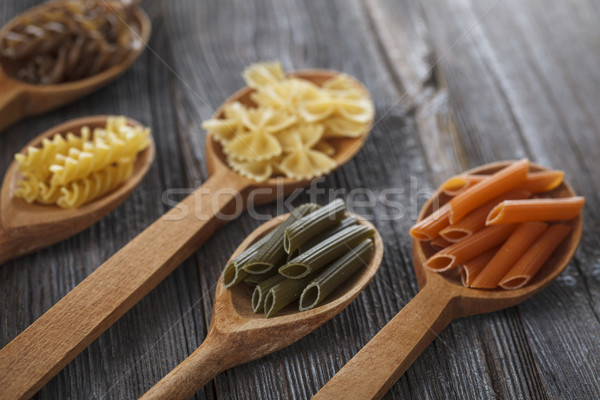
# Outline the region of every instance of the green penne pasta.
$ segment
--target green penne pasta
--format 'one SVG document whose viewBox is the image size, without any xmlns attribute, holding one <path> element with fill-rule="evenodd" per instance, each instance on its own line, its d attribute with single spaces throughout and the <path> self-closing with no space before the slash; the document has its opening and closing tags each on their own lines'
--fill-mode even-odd
<svg viewBox="0 0 600 400">
<path fill-rule="evenodd" d="M 253 312 L 256 313 L 264 311 L 264 302 L 266 295 L 271 288 L 276 285 L 286 280 L 286 278 L 278 274 L 273 275 L 273 276 L 258 284 L 255 288 L 252 295 L 251 304 Z"/>
<path fill-rule="evenodd" d="M 255 286 L 261 283 L 267 279 L 271 277 L 277 273 L 277 269 L 275 269 L 263 274 L 249 274 L 243 281 L 249 285 L 254 286 Z"/>
<path fill-rule="evenodd" d="M 273 230 L 273 233 L 269 240 L 262 244 L 252 256 L 240 266 L 246 273 L 253 274 L 262 274 L 267 272 L 274 268 L 285 256 L 285 251 L 283 245 L 283 236 L 286 228 L 290 226 L 303 217 L 319 209 L 320 206 L 312 203 L 308 203 L 300 206 L 293 211 L 288 218 Z"/>
<path fill-rule="evenodd" d="M 303 253 L 321 242 L 325 241 L 329 237 L 334 235 L 346 228 L 350 226 L 356 225 L 357 221 L 354 217 L 348 216 L 341 220 L 339 224 L 330 229 L 325 232 L 318 235 L 313 238 L 305 243 L 296 250 L 300 250 L 299 251 L 298 255 Z"/>
<path fill-rule="evenodd" d="M 342 257 L 326 268 L 315 277 L 304 289 L 300 297 L 299 310 L 304 311 L 314 308 L 319 304 L 330 294 L 358 270 L 368 265 L 371 259 L 374 247 L 372 239 L 365 239 L 349 251 Z"/>
<path fill-rule="evenodd" d="M 285 278 L 270 288 L 264 299 L 264 308 L 265 316 L 268 318 L 272 316 L 286 306 L 296 300 L 299 299 L 306 285 L 311 281 L 312 277 L 307 277 L 302 279 L 287 279 Z"/>
<path fill-rule="evenodd" d="M 289 254 L 293 252 L 305 243 L 319 234 L 337 225 L 344 217 L 346 210 L 344 200 L 337 199 L 318 210 L 307 215 L 290 225 L 285 231 L 283 238 L 283 244 L 285 251 Z"/>
<path fill-rule="evenodd" d="M 365 239 L 373 236 L 374 232 L 371 228 L 363 225 L 357 225 L 348 227 L 339 232 L 313 247 L 308 250 L 304 253 L 296 257 L 278 269 L 280 274 L 291 279 L 298 279 L 303 278 L 316 271 L 322 268 L 346 253 L 350 249 Z"/>
<path fill-rule="evenodd" d="M 273 237 L 274 232 L 272 231 L 249 247 L 238 256 L 227 263 L 223 271 L 222 280 L 223 287 L 229 288 L 242 281 L 250 274 L 241 268 L 252 256 L 256 254 L 257 250 L 269 240 Z"/>
<path fill-rule="evenodd" d="M 287 257 L 287 262 L 291 261 L 292 259 L 305 252 L 312 247 L 325 240 L 329 237 L 333 235 L 350 226 L 356 225 L 357 221 L 354 217 L 348 216 L 341 220 L 339 224 L 323 233 L 313 238 L 291 253 Z"/>
</svg>

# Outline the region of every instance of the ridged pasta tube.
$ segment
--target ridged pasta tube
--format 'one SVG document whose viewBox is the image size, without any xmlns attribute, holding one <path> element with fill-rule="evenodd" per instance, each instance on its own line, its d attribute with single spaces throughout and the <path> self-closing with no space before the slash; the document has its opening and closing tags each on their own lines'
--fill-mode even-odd
<svg viewBox="0 0 600 400">
<path fill-rule="evenodd" d="M 299 310 L 304 311 L 314 308 L 351 276 L 360 269 L 368 265 L 371 259 L 374 247 L 372 239 L 365 239 L 349 251 L 342 257 L 326 268 L 315 277 L 304 289 L 300 297 Z"/>
<path fill-rule="evenodd" d="M 298 256 L 293 259 L 283 266 L 279 268 L 279 273 L 291 279 L 298 279 L 303 278 L 320 269 L 344 254 L 351 248 L 363 240 L 372 237 L 375 232 L 370 228 L 363 225 L 351 226 L 334 235 Z"/>
</svg>

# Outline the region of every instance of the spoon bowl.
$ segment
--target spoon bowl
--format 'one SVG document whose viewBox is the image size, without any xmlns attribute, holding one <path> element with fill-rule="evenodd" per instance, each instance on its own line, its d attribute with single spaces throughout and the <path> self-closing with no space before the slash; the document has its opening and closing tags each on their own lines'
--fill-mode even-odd
<svg viewBox="0 0 600 400">
<path fill-rule="evenodd" d="M 134 165 L 132 176 L 116 189 L 102 197 L 75 209 L 64 209 L 54 205 L 45 205 L 34 203 L 28 203 L 23 199 L 15 197 L 14 193 L 21 175 L 18 171 L 16 160 L 11 163 L 5 175 L 0 192 L 0 265 L 8 260 L 45 247 L 62 240 L 84 229 L 98 221 L 125 200 L 142 180 L 152 164 L 155 154 L 155 146 L 151 137 L 150 144 L 144 151 L 139 153 Z M 20 152 L 25 153 L 30 146 L 39 146 L 44 138 L 51 138 L 57 133 L 65 134 L 70 131 L 78 135 L 82 126 L 88 126 L 92 130 L 98 127 L 105 127 L 108 116 L 101 115 L 75 119 L 65 122 L 46 131 L 31 141 Z M 143 126 L 138 122 L 128 118 L 128 124 L 132 126 Z"/>
<path fill-rule="evenodd" d="M 208 335 L 200 347 L 146 393 L 142 399 L 188 399 L 217 374 L 228 368 L 259 358 L 290 345 L 311 332 L 343 310 L 362 291 L 375 275 L 380 265 L 383 254 L 383 242 L 373 225 L 358 216 L 354 215 L 358 223 L 368 226 L 374 230 L 374 252 L 369 264 L 344 283 L 321 304 L 312 310 L 298 312 L 297 304 L 292 303 L 274 317 L 268 319 L 262 314 L 254 314 L 251 307 L 251 287 L 241 283 L 230 289 L 225 289 L 220 278 L 216 290 L 211 323 Z M 288 214 L 267 222 L 256 229 L 238 248 L 232 256 L 232 259 L 287 218 Z"/>
<path fill-rule="evenodd" d="M 260 188 L 260 192 L 256 192 L 254 198 L 254 204 L 261 204 L 270 202 L 283 195 L 287 195 L 296 189 L 308 186 L 313 179 L 300 180 L 282 176 L 273 177 L 263 182 L 257 182 L 249 178 L 244 177 L 232 170 L 227 163 L 227 158 L 222 149 L 221 144 L 209 133 L 206 137 L 206 155 L 208 171 L 212 175 L 218 172 L 225 172 L 231 175 L 232 179 L 243 180 L 247 182 L 250 190 Z M 365 134 L 355 138 L 341 138 L 329 139 L 329 142 L 335 150 L 335 154 L 331 157 L 338 163 L 336 169 L 351 159 L 362 147 L 370 132 L 373 121 L 372 119 L 365 127 Z M 309 69 L 290 72 L 288 76 L 306 80 L 311 82 L 318 86 L 322 86 L 326 81 L 336 76 L 340 72 L 324 69 Z M 215 118 L 223 118 L 225 107 L 234 102 L 238 102 L 247 107 L 255 107 L 256 105 L 250 96 L 255 90 L 249 87 L 245 87 L 226 99 L 215 113 Z M 372 101 L 371 97 L 367 89 L 356 79 L 348 77 L 354 86 L 367 98 Z"/>
<path fill-rule="evenodd" d="M 461 300 L 461 306 L 456 317 L 461 317 L 495 311 L 516 305 L 543 289 L 555 279 L 567 266 L 574 254 L 580 241 L 583 229 L 583 218 L 581 214 L 573 220 L 561 222 L 571 226 L 571 232 L 542 268 L 527 285 L 519 289 L 511 290 L 506 290 L 499 288 L 488 290 L 463 287 L 460 277 L 455 271 L 448 273 L 437 273 L 424 267 L 426 260 L 438 251 L 430 246 L 428 242 L 420 241 L 413 241 L 413 254 L 414 266 L 420 288 L 424 288 L 427 284 L 443 287 L 448 291 L 453 291 Z M 502 161 L 479 166 L 464 173 L 468 174 L 487 175 L 492 174 L 509 165 L 513 161 Z M 544 197 L 560 198 L 577 196 L 575 192 L 567 182 L 563 181 L 558 187 L 544 194 Z M 440 207 L 451 198 L 439 192 L 423 206 L 418 219 L 419 221 L 431 214 L 437 197 Z M 549 169 L 530 162 L 530 168 L 532 172 L 544 171 Z"/>
<path fill-rule="evenodd" d="M 138 38 L 141 43 L 140 47 L 131 49 L 130 53 L 120 63 L 94 75 L 80 80 L 56 84 L 45 85 L 41 84 L 31 84 L 15 78 L 16 64 L 0 56 L 0 85 L 3 89 L 0 93 L 0 131 L 26 117 L 40 114 L 75 100 L 100 88 L 124 73 L 142 53 L 150 37 L 151 31 L 151 23 L 149 18 L 142 8 L 135 6 L 133 14 L 134 20 L 139 30 Z M 4 36 L 18 21 L 18 17 L 15 17 L 0 30 L 0 37 Z M 39 12 L 53 6 L 52 1 L 35 7 L 25 12 Z"/>
<path fill-rule="evenodd" d="M 440 274 L 424 267 L 427 258 L 437 252 L 427 243 L 413 240 L 413 253 L 414 267 L 421 290 L 403 309 L 318 392 L 314 399 L 346 398 L 379 399 L 388 391 L 424 350 L 453 319 L 499 310 L 516 305 L 538 292 L 548 285 L 565 269 L 575 252 L 581 238 L 583 226 L 583 218 L 581 214 L 573 220 L 565 223 L 571 224 L 572 229 L 569 235 L 533 279 L 522 288 L 513 290 L 494 289 L 486 290 L 463 287 L 459 275 L 455 272 Z M 451 198 L 438 191 L 423 207 L 418 218 L 418 222 L 432 213 L 435 204 L 444 205 Z M 468 171 L 465 174 L 492 174 L 514 162 L 504 161 L 484 165 Z M 569 197 L 577 195 L 567 183 L 563 182 L 559 187 L 544 195 L 551 197 Z M 530 164 L 531 171 L 541 171 L 547 169 L 538 165 Z M 353 382 L 362 382 L 361 386 L 353 385 Z"/>
<path fill-rule="evenodd" d="M 210 176 L 206 182 L 137 236 L 92 273 L 62 299 L 0 351 L 0 385 L 8 397 L 30 397 L 78 354 L 151 290 L 205 242 L 217 229 L 236 217 L 250 204 L 266 203 L 309 184 L 311 180 L 298 180 L 286 178 L 275 178 L 262 183 L 243 177 L 229 168 L 220 146 L 208 136 L 206 150 L 206 158 Z M 371 121 L 366 126 L 364 136 L 353 139 L 335 141 L 337 168 L 347 162 L 362 146 L 370 129 Z M 324 70 L 297 71 L 289 75 L 302 77 L 319 85 L 340 72 Z M 240 91 L 225 102 L 238 101 L 248 104 L 251 90 L 247 88 Z M 358 81 L 354 81 L 356 86 L 368 96 L 367 91 Z M 221 116 L 222 106 L 217 112 L 216 117 Z M 78 330 L 71 329 L 76 323 Z"/>
</svg>

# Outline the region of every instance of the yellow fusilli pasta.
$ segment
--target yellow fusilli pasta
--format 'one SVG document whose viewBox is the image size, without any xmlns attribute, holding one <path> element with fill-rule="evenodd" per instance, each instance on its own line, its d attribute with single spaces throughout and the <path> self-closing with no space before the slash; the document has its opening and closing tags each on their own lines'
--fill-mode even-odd
<svg viewBox="0 0 600 400">
<path fill-rule="evenodd" d="M 55 203 L 62 208 L 76 208 L 82 205 L 90 202 L 108 193 L 130 178 L 133 170 L 134 159 L 121 158 L 114 165 L 110 165 L 100 171 L 93 173 L 88 177 L 71 182 L 68 185 L 60 187 L 60 194 Z"/>
<path fill-rule="evenodd" d="M 94 131 L 93 142 L 85 142 L 82 149 L 71 148 L 66 155 L 58 154 L 49 169 L 52 174 L 51 185 L 65 185 L 74 180 L 84 178 L 92 173 L 100 170 L 122 158 L 135 158 L 136 154 L 148 146 L 149 129 L 140 127 L 116 126 L 107 129 L 98 129 Z"/>
<path fill-rule="evenodd" d="M 104 128 L 96 128 L 93 132 L 87 127 L 80 128 L 80 136 L 69 133 L 64 137 L 57 133 L 51 140 L 45 139 L 40 148 L 29 147 L 26 154 L 16 154 L 17 168 L 23 177 L 17 183 L 14 195 L 30 203 L 55 204 L 64 208 L 74 208 L 93 200 L 111 191 L 130 176 L 138 153 L 148 147 L 150 140 L 150 129 L 128 125 L 126 117 L 109 117 Z"/>
</svg>

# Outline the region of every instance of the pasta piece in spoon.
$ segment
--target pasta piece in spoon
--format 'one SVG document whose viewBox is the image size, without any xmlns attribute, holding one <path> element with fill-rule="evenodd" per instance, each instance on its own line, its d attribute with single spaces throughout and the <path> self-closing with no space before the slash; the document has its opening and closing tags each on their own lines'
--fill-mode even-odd
<svg viewBox="0 0 600 400">
<path fill-rule="evenodd" d="M 279 168 L 289 177 L 297 179 L 310 179 L 314 177 L 326 174 L 336 167 L 336 162 L 331 158 L 322 152 L 315 150 L 309 148 L 303 144 L 299 135 L 295 135 L 296 144 L 295 149 L 286 156 L 279 165 Z"/>
</svg>

